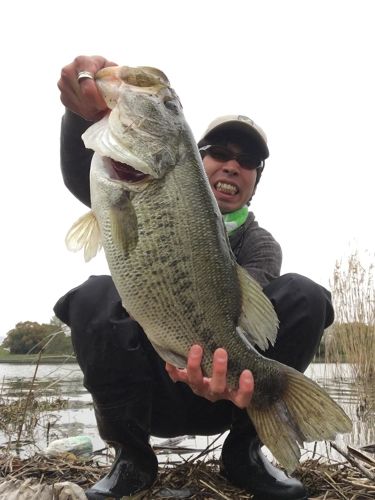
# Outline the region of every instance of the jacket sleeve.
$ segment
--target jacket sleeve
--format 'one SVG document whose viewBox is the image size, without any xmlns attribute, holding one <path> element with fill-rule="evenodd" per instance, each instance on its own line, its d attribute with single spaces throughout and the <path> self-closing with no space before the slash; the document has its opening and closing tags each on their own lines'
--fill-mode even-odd
<svg viewBox="0 0 375 500">
<path fill-rule="evenodd" d="M 233 245 L 234 241 L 231 241 L 232 247 L 238 263 L 247 270 L 250 275 L 264 288 L 268 284 L 274 279 L 280 276 L 282 260 L 282 251 L 279 244 L 268 231 L 262 228 L 254 221 L 245 229 L 243 236 L 240 241 Z"/>
<path fill-rule="evenodd" d="M 280 276 L 281 265 L 282 261 L 282 254 L 280 245 L 274 239 L 270 239 L 264 235 L 252 247 L 251 254 L 247 254 L 243 264 L 241 264 L 249 273 L 263 288 L 274 279 Z"/>
<path fill-rule="evenodd" d="M 93 151 L 86 148 L 81 138 L 83 133 L 92 123 L 84 119 L 68 110 L 66 110 L 63 116 L 61 125 L 60 148 L 60 158 L 61 170 L 64 182 L 66 186 L 76 198 L 86 205 L 90 207 L 90 193 L 89 176 L 91 160 L 93 155 Z"/>
</svg>

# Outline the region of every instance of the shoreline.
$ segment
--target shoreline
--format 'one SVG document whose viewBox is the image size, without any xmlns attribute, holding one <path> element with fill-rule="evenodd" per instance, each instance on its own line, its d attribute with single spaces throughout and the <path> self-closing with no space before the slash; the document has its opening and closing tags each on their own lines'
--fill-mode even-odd
<svg viewBox="0 0 375 500">
<path fill-rule="evenodd" d="M 23 355 L 21 354 L 17 355 L 15 354 L 13 355 L 10 354 L 5 356 L 0 357 L 0 363 L 17 364 L 36 364 L 38 360 L 38 355 Z M 76 356 L 66 355 L 45 355 L 39 360 L 39 364 L 69 363 L 77 364 Z M 316 356 L 311 364 L 318 363 L 324 363 L 325 361 L 324 357 Z"/>
<path fill-rule="evenodd" d="M 10 356 L 0 357 L 0 363 L 15 364 L 38 364 L 46 364 L 67 363 L 72 363 L 76 364 L 77 362 L 76 358 L 71 356 L 63 355 L 59 355 L 43 356 L 38 362 L 38 355 L 32 356 L 34 355 L 8 355 Z"/>
</svg>

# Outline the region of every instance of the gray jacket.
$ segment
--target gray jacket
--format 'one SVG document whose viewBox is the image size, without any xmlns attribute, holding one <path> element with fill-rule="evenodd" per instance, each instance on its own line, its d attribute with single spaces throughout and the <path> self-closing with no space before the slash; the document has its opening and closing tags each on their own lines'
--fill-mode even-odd
<svg viewBox="0 0 375 500">
<path fill-rule="evenodd" d="M 249 212 L 246 222 L 236 231 L 229 238 L 232 249 L 238 263 L 246 269 L 259 283 L 263 287 L 280 275 L 282 256 L 281 247 L 269 232 L 259 226 L 253 213 Z M 67 110 L 62 120 L 60 149 L 61 169 L 65 185 L 85 205 L 90 206 L 90 196 L 89 177 L 90 165 L 93 152 L 85 148 L 81 136 L 91 123 Z"/>
</svg>

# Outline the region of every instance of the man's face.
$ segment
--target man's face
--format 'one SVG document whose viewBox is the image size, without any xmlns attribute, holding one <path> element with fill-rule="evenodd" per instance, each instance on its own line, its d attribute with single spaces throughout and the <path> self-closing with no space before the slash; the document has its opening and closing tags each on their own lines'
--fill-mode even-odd
<svg viewBox="0 0 375 500">
<path fill-rule="evenodd" d="M 242 207 L 249 201 L 253 194 L 255 189 L 257 174 L 256 169 L 248 169 L 241 166 L 237 159 L 232 159 L 225 161 L 217 160 L 208 153 L 203 156 L 203 163 L 210 185 L 219 207 L 222 213 L 232 212 Z M 240 146 L 233 143 L 229 143 L 224 147 L 234 153 L 242 153 Z"/>
</svg>

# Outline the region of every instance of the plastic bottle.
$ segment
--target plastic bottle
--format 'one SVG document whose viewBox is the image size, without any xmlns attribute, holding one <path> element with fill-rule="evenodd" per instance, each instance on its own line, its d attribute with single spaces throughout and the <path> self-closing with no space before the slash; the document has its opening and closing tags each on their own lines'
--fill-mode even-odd
<svg viewBox="0 0 375 500">
<path fill-rule="evenodd" d="M 83 456 L 92 454 L 93 448 L 92 439 L 88 436 L 82 435 L 78 435 L 52 441 L 43 451 L 46 456 L 53 457 L 63 454 L 67 453 L 71 453 L 77 456 Z"/>
</svg>

